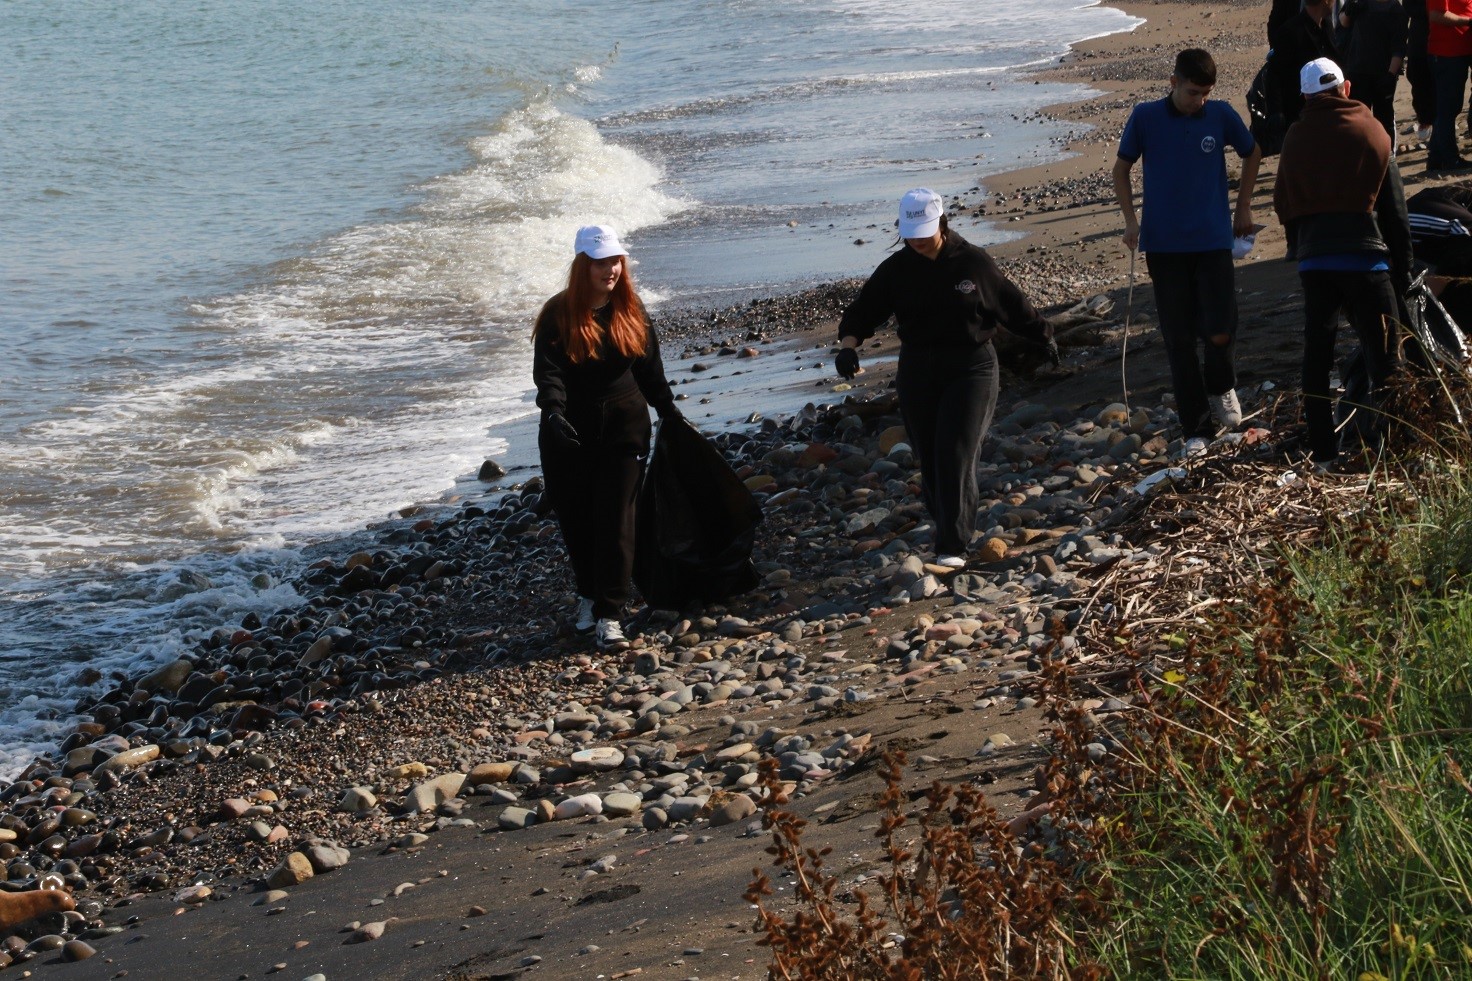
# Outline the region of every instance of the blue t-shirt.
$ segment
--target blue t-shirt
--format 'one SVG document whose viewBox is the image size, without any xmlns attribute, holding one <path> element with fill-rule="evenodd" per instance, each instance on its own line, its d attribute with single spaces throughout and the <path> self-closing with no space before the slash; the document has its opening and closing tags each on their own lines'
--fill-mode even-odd
<svg viewBox="0 0 1472 981">
<path fill-rule="evenodd" d="M 1143 158 L 1143 198 L 1139 248 L 1145 252 L 1197 252 L 1231 248 L 1233 243 L 1232 213 L 1225 160 L 1225 146 L 1232 146 L 1241 157 L 1249 156 L 1255 145 L 1250 132 L 1230 103 L 1208 99 L 1201 110 L 1189 116 L 1179 113 L 1168 97 L 1135 106 L 1121 137 L 1117 156 L 1133 163 Z"/>
</svg>

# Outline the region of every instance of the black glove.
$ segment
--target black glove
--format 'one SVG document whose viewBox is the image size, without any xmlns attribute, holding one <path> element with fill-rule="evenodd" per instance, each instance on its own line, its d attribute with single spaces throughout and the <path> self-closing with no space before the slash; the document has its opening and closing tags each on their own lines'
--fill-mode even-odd
<svg viewBox="0 0 1472 981">
<path fill-rule="evenodd" d="M 581 445 L 577 431 L 567 418 L 560 412 L 551 412 L 544 416 L 542 425 L 549 438 L 555 443 L 567 449 L 577 448 Z"/>
<path fill-rule="evenodd" d="M 836 356 L 834 362 L 837 373 L 845 379 L 852 379 L 859 373 L 860 365 L 857 350 L 852 348 L 842 348 Z"/>
<path fill-rule="evenodd" d="M 655 410 L 660 420 L 667 422 L 676 422 L 684 419 L 683 415 L 679 409 L 675 405 L 674 400 L 670 402 L 655 406 Z"/>
<path fill-rule="evenodd" d="M 1061 364 L 1061 354 L 1056 339 L 1050 337 L 1046 340 L 1045 345 L 1047 357 L 1052 367 L 1055 369 L 1059 368 Z"/>
</svg>

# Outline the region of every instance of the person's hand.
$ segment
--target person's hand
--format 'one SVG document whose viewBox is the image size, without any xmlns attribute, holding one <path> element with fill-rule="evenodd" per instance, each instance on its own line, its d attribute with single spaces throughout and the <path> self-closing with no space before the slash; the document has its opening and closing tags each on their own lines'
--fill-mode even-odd
<svg viewBox="0 0 1472 981">
<path fill-rule="evenodd" d="M 1235 209 L 1233 231 L 1235 237 L 1245 237 L 1255 233 L 1256 229 L 1250 203 L 1245 202 Z"/>
<path fill-rule="evenodd" d="M 581 446 L 577 431 L 567 418 L 560 412 L 551 412 L 543 418 L 543 429 L 553 442 L 567 449 L 577 448 Z"/>
<path fill-rule="evenodd" d="M 1128 224 L 1125 229 L 1122 238 L 1128 252 L 1133 253 L 1138 250 L 1139 240 L 1140 235 L 1138 225 Z"/>
<path fill-rule="evenodd" d="M 656 413 L 661 421 L 668 422 L 677 422 L 685 419 L 673 400 L 660 405 L 655 406 Z"/>
<path fill-rule="evenodd" d="M 1061 366 L 1061 354 L 1057 342 L 1055 338 L 1050 337 L 1045 341 L 1046 353 L 1049 361 L 1052 368 L 1056 369 Z"/>
<path fill-rule="evenodd" d="M 838 352 L 834 362 L 837 373 L 845 379 L 852 379 L 860 372 L 860 363 L 857 350 L 852 348 L 843 348 Z"/>
</svg>

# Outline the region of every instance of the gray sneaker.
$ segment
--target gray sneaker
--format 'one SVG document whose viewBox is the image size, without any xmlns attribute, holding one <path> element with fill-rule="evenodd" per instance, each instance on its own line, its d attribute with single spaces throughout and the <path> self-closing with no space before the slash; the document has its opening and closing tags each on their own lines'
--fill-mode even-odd
<svg viewBox="0 0 1472 981">
<path fill-rule="evenodd" d="M 1234 429 L 1241 425 L 1243 418 L 1239 400 L 1235 389 L 1231 389 L 1219 395 L 1209 395 L 1208 399 L 1212 416 L 1219 425 L 1228 429 Z"/>
<path fill-rule="evenodd" d="M 620 624 L 617 620 L 604 618 L 597 621 L 596 628 L 596 639 L 598 650 L 602 652 L 610 652 L 623 651 L 629 649 L 629 644 L 623 632 Z"/>
<path fill-rule="evenodd" d="M 575 613 L 574 626 L 575 631 L 580 634 L 587 634 L 593 631 L 596 624 L 596 619 L 593 613 L 593 602 L 590 598 L 579 596 Z"/>
</svg>

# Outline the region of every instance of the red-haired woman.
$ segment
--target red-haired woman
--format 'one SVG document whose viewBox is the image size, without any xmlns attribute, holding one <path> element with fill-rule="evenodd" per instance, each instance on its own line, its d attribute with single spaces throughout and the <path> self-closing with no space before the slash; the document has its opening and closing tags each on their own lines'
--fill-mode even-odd
<svg viewBox="0 0 1472 981">
<path fill-rule="evenodd" d="M 634 548 L 634 503 L 651 434 L 648 410 L 652 404 L 662 419 L 680 419 L 661 361 L 657 337 L 635 292 L 625 251 L 612 228 L 597 225 L 579 228 L 567 288 L 546 302 L 535 324 L 533 377 L 542 414 L 539 445 L 546 490 L 559 522 L 572 565 L 579 599 L 575 627 L 582 634 L 595 629 L 599 650 L 622 650 L 628 647 L 618 616 L 628 599 Z"/>
</svg>

